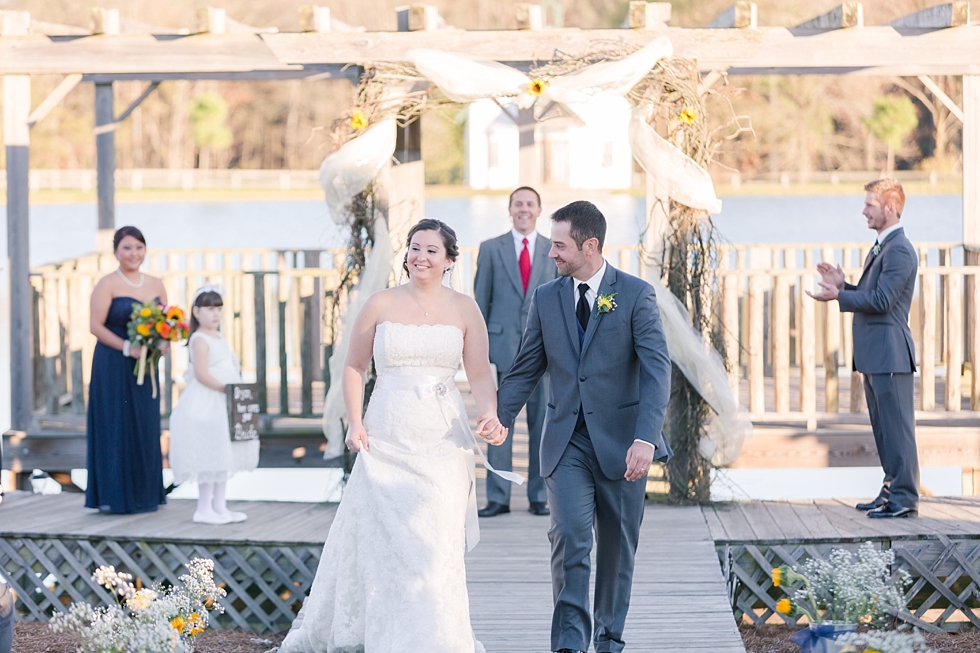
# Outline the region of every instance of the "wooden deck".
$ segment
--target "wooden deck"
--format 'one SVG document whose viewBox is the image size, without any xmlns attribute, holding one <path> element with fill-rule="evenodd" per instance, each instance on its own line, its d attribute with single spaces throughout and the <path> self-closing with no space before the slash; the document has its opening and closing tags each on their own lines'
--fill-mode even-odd
<svg viewBox="0 0 980 653">
<path fill-rule="evenodd" d="M 744 652 L 726 593 L 726 585 L 707 526 L 699 507 L 675 508 L 651 504 L 647 507 L 636 565 L 632 604 L 626 631 L 628 648 L 637 651 L 739 653 Z M 0 507 L 0 559 L 11 565 L 11 549 L 27 539 L 35 543 L 49 540 L 58 542 L 107 540 L 144 542 L 144 546 L 193 544 L 196 551 L 281 547 L 320 547 L 335 513 L 336 504 L 295 504 L 264 502 L 232 502 L 233 509 L 248 511 L 249 520 L 238 525 L 210 526 L 191 523 L 194 501 L 173 500 L 154 514 L 121 516 L 103 515 L 84 509 L 80 494 L 39 496 L 16 493 Z M 490 653 L 539 652 L 548 649 L 551 613 L 550 547 L 546 536 L 551 520 L 520 511 L 481 522 L 482 542 L 466 559 L 474 630 Z M 316 558 L 306 561 L 311 574 L 315 569 Z"/>
<path fill-rule="evenodd" d="M 873 520 L 853 507 L 859 499 L 845 499 L 810 501 L 766 501 L 711 504 L 702 508 L 712 539 L 717 543 L 747 542 L 760 543 L 821 542 L 858 542 L 867 540 L 896 539 L 904 540 L 948 538 L 980 539 L 980 497 L 922 497 L 917 518 Z"/>
<path fill-rule="evenodd" d="M 737 502 L 702 506 L 702 511 L 726 574 L 737 619 L 761 624 L 774 621 L 797 622 L 776 612 L 776 602 L 784 594 L 771 583 L 771 569 L 784 564 L 796 565 L 811 557 L 826 557 L 834 549 L 842 548 L 853 551 L 864 542 L 871 542 L 876 548 L 892 550 L 895 556 L 892 578 L 906 572 L 913 581 L 905 594 L 908 608 L 897 615 L 904 621 L 930 632 L 955 631 L 967 624 L 980 628 L 980 603 L 974 593 L 980 586 L 980 499 L 973 497 L 924 497 L 920 502 L 919 517 L 893 520 L 873 520 L 853 507 L 857 500 Z"/>
</svg>

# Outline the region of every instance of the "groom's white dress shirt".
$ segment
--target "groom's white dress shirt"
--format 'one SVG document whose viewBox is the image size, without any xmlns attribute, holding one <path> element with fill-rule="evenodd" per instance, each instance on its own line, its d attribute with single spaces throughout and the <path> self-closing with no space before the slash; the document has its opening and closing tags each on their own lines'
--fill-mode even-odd
<svg viewBox="0 0 980 653">
<path fill-rule="evenodd" d="M 598 295 L 599 288 L 607 268 L 607 263 L 603 258 L 603 263 L 598 272 L 585 282 L 588 286 L 585 297 L 591 310 L 595 306 L 595 302 Z M 574 279 L 573 290 L 573 306 L 576 306 L 580 296 L 579 284 L 584 283 L 578 279 Z M 656 452 L 656 447 L 651 443 L 641 439 L 635 439 L 634 442 L 639 442 L 652 447 Z"/>
</svg>

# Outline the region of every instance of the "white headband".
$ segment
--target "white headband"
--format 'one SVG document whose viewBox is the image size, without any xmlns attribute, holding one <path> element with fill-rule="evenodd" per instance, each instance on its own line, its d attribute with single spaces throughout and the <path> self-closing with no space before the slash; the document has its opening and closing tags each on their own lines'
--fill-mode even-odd
<svg viewBox="0 0 980 653">
<path fill-rule="evenodd" d="M 191 307 L 195 306 L 198 298 L 205 292 L 212 292 L 216 293 L 223 298 L 224 290 L 220 284 L 206 283 L 196 291 L 191 302 Z"/>
</svg>

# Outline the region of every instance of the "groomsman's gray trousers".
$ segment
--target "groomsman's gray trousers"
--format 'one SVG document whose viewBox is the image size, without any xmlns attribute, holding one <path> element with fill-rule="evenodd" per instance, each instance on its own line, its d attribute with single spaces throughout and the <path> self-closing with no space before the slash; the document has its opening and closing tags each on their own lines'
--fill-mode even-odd
<svg viewBox="0 0 980 653">
<path fill-rule="evenodd" d="M 885 475 L 882 489 L 879 497 L 887 500 L 896 507 L 918 509 L 919 468 L 914 429 L 914 398 L 913 375 L 909 373 L 865 374 L 864 385 L 871 424 L 880 461 Z"/>
<path fill-rule="evenodd" d="M 630 601 L 634 560 L 643 514 L 646 483 L 644 479 L 630 483 L 623 478 L 609 480 L 601 471 L 585 424 L 574 433 L 554 472 L 545 479 L 551 507 L 552 525 L 548 535 L 552 546 L 552 567 L 554 607 L 550 650 L 570 649 L 574 651 L 588 651 L 592 624 L 589 606 L 590 554 L 593 544 L 593 528 L 596 541 L 596 577 L 594 611 L 595 629 L 594 643 L 596 653 L 618 653 L 624 649 L 623 631 Z"/>
</svg>

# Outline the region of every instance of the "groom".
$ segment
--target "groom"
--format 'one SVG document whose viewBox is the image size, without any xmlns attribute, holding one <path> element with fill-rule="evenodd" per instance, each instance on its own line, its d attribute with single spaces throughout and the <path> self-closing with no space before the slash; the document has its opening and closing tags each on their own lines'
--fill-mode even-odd
<svg viewBox="0 0 980 653">
<path fill-rule="evenodd" d="M 597 544 L 594 625 L 595 653 L 619 652 L 624 649 L 623 631 L 630 600 L 634 560 L 644 508 L 646 476 L 653 460 L 666 462 L 672 454 L 661 431 L 669 398 L 671 365 L 653 287 L 607 264 L 601 255 L 607 224 L 601 212 L 590 202 L 576 201 L 553 213 L 550 257 L 556 262 L 559 278 L 534 290 L 519 354 L 498 390 L 498 421 L 511 423 L 547 371 L 551 379 L 540 457 L 540 473 L 545 479 L 552 514 L 551 539 L 554 607 L 551 640 L 551 650 L 566 653 L 588 650 L 593 621 L 589 609 L 590 556 L 594 531 Z"/>
</svg>

